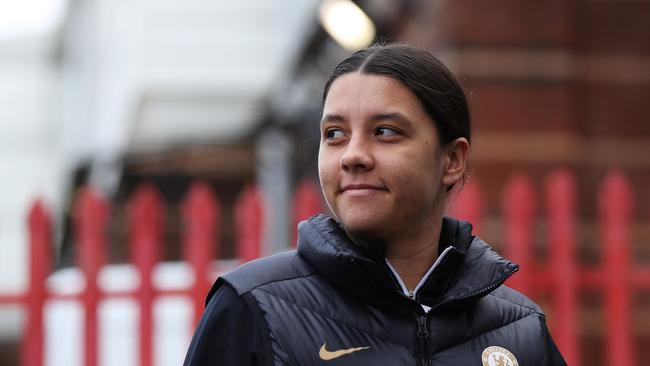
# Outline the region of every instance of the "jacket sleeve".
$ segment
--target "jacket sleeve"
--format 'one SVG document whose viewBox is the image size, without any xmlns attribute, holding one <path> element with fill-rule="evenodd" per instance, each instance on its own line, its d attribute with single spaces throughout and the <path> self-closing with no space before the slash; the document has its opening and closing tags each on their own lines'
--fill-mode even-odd
<svg viewBox="0 0 650 366">
<path fill-rule="evenodd" d="M 270 341 L 264 320 L 259 310 L 251 309 L 253 299 L 240 297 L 228 284 L 221 284 L 209 301 L 191 341 L 184 363 L 185 366 L 205 366 L 209 365 L 238 366 L 245 365 L 254 366 L 271 365 Z"/>
</svg>

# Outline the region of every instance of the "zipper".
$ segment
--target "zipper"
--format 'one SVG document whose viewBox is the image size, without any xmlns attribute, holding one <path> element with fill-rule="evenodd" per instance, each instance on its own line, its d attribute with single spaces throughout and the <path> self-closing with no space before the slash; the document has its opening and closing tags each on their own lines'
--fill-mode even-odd
<svg viewBox="0 0 650 366">
<path fill-rule="evenodd" d="M 428 314 L 432 314 L 437 309 L 444 305 L 455 302 L 463 302 L 490 292 L 502 285 L 510 276 L 520 268 L 516 267 L 505 273 L 499 280 L 494 282 L 490 285 L 462 297 L 448 300 L 433 307 L 429 313 L 415 313 L 418 327 L 416 345 L 417 366 L 431 366 L 431 353 L 430 348 L 431 340 L 428 325 Z M 410 299 L 416 301 L 416 293 L 413 291 L 409 291 L 408 296 Z"/>
<path fill-rule="evenodd" d="M 417 340 L 417 346 L 418 366 L 431 366 L 430 351 L 429 345 L 431 341 L 430 336 L 428 329 L 428 317 L 424 314 L 416 314 L 417 321 L 418 325 Z"/>
<path fill-rule="evenodd" d="M 503 277 L 488 286 L 461 297 L 449 299 L 434 306 L 431 310 L 432 311 L 436 310 L 445 305 L 456 302 L 460 303 L 464 302 L 493 291 L 500 286 L 512 275 L 519 270 L 518 265 L 511 270 L 505 273 Z"/>
<path fill-rule="evenodd" d="M 448 246 L 438 257 L 434 263 L 420 280 L 416 287 L 411 291 L 408 290 L 405 284 L 397 272 L 393 267 L 387 257 L 383 259 L 393 279 L 397 284 L 400 287 L 402 294 L 412 300 L 417 302 L 417 294 L 420 289 L 424 284 L 431 274 L 439 264 L 453 248 L 452 246 Z"/>
</svg>

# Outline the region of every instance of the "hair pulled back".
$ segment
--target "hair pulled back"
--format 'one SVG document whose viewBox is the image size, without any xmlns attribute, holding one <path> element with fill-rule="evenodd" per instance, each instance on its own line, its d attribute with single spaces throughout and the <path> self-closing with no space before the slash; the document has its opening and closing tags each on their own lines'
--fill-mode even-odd
<svg viewBox="0 0 650 366">
<path fill-rule="evenodd" d="M 437 59 L 425 50 L 405 44 L 391 44 L 387 45 L 376 45 L 357 51 L 349 57 L 338 64 L 325 84 L 322 101 L 324 105 L 332 83 L 339 77 L 347 73 L 358 72 L 364 74 L 378 75 L 390 77 L 401 82 L 416 95 L 427 113 L 435 123 L 440 136 L 441 144 L 445 145 L 459 137 L 463 137 L 470 141 L 471 137 L 471 125 L 469 109 L 466 97 L 459 83 L 451 72 Z"/>
</svg>

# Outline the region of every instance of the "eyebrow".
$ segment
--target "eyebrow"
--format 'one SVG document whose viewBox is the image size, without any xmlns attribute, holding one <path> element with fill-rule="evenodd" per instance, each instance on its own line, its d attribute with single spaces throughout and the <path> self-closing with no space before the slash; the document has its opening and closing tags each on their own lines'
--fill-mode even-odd
<svg viewBox="0 0 650 366">
<path fill-rule="evenodd" d="M 345 122 L 346 120 L 342 116 L 335 114 L 325 114 L 321 120 L 321 124 L 322 124 L 326 122 Z"/>
<path fill-rule="evenodd" d="M 406 116 L 401 113 L 397 112 L 390 112 L 386 113 L 381 113 L 375 114 L 370 117 L 370 121 L 375 122 L 379 122 L 387 120 L 392 120 L 409 123 L 410 121 Z M 346 122 L 346 119 L 340 115 L 336 114 L 325 114 L 321 120 L 321 124 L 327 122 L 337 122 L 339 123 Z"/>
<path fill-rule="evenodd" d="M 381 113 L 371 116 L 370 120 L 374 122 L 379 122 L 387 120 L 392 120 L 409 123 L 410 121 L 406 116 L 401 113 L 397 112 L 391 112 L 389 113 Z"/>
</svg>

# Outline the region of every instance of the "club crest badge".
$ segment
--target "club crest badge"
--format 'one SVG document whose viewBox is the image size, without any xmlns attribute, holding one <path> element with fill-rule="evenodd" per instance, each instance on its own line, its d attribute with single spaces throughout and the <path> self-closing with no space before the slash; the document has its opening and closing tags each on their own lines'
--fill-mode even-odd
<svg viewBox="0 0 650 366">
<path fill-rule="evenodd" d="M 490 346 L 485 349 L 482 353 L 482 362 L 483 366 L 519 366 L 516 358 L 511 352 L 506 349 L 502 347 L 496 346 Z"/>
</svg>

